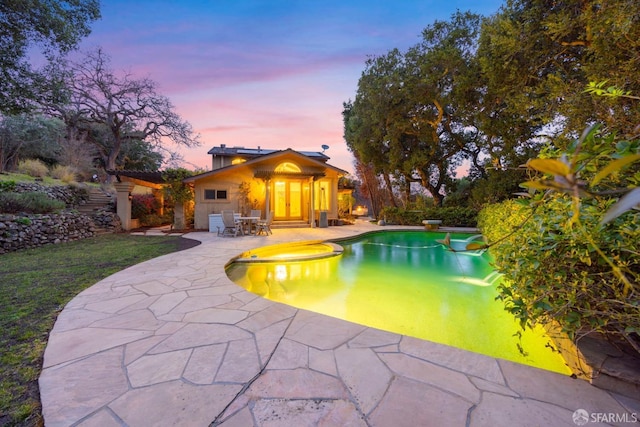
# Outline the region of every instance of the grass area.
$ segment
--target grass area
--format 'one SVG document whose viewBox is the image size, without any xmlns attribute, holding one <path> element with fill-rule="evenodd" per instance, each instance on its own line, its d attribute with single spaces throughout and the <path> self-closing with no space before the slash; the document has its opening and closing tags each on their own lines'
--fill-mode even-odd
<svg viewBox="0 0 640 427">
<path fill-rule="evenodd" d="M 42 180 L 36 181 L 36 178 L 25 174 L 6 172 L 2 172 L 4 173 L 0 173 L 0 181 L 10 181 L 32 183 L 36 182 L 42 185 L 49 186 L 57 186 L 55 185 L 65 186 L 70 184 L 57 179 L 47 176 L 42 178 Z M 97 185 L 92 183 L 87 183 L 88 185 L 92 184 Z"/>
<path fill-rule="evenodd" d="M 58 314 L 69 301 L 81 291 L 108 276 L 127 267 L 158 256 L 191 247 L 198 242 L 175 236 L 133 236 L 126 234 L 111 234 L 77 241 L 0 255 L 0 426 L 39 426 L 43 424 L 40 404 L 38 382 L 48 337 Z"/>
</svg>

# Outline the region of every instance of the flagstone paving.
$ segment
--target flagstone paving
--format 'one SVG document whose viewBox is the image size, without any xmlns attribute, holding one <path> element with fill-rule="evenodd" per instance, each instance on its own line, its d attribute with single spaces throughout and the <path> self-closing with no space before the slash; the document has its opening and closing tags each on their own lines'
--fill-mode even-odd
<svg viewBox="0 0 640 427">
<path fill-rule="evenodd" d="M 242 289 L 227 278 L 223 267 L 231 258 L 248 249 L 281 242 L 342 237 L 367 231 L 377 227 L 364 222 L 351 226 L 309 229 L 274 230 L 273 236 L 221 238 L 213 233 L 190 233 L 185 236 L 201 241 L 201 245 L 185 251 L 166 255 L 126 269 L 103 280 L 78 295 L 62 311 L 50 335 L 39 383 L 46 427 L 69 426 L 315 426 L 575 426 L 572 416 L 579 408 L 614 425 L 626 425 L 640 417 L 640 401 L 596 388 L 584 381 L 426 341 L 362 326 L 265 300 Z M 591 422 L 587 425 L 610 425 Z"/>
</svg>

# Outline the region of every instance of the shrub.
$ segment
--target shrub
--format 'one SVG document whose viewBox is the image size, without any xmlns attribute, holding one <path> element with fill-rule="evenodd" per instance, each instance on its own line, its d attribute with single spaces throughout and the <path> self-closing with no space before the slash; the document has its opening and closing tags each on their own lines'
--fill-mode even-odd
<svg viewBox="0 0 640 427">
<path fill-rule="evenodd" d="M 141 194 L 137 194 L 132 196 L 132 218 L 139 219 L 144 222 L 145 217 L 153 214 L 157 214 L 161 208 L 160 203 L 153 195 L 149 194 L 139 195 Z"/>
<path fill-rule="evenodd" d="M 49 213 L 61 210 L 66 206 L 64 202 L 52 199 L 43 193 L 37 192 L 18 193 L 8 192 L 0 192 L 0 212 L 5 213 L 25 213 L 42 214 Z"/>
<path fill-rule="evenodd" d="M 32 224 L 32 222 L 30 218 L 26 217 L 18 217 L 15 222 L 22 225 L 28 226 Z"/>
<path fill-rule="evenodd" d="M 41 178 L 47 176 L 49 172 L 47 165 L 41 161 L 36 159 L 26 159 L 21 161 L 20 161 L 17 167 L 18 172 L 28 175 L 32 177 L 39 177 Z"/>
<path fill-rule="evenodd" d="M 71 183 L 76 181 L 76 173 L 75 168 L 70 166 L 56 165 L 51 171 L 51 177 L 58 179 L 66 183 Z"/>
<path fill-rule="evenodd" d="M 614 202 L 610 200 L 586 199 L 580 206 L 581 226 L 571 225 L 568 220 L 572 214 L 572 198 L 556 192 L 546 203 L 537 205 L 533 216 L 530 208 L 510 201 L 485 208 L 481 213 L 479 222 L 483 233 L 493 245 L 490 249 L 497 270 L 505 275 L 505 281 L 499 288 L 499 298 L 504 301 L 506 309 L 518 319 L 523 327 L 557 320 L 566 334 L 573 339 L 593 331 L 601 332 L 611 337 L 620 337 L 622 333 L 632 335 L 640 332 L 640 317 L 638 311 L 640 297 L 637 291 L 628 292 L 624 284 L 598 252 L 597 248 L 617 263 L 625 274 L 637 285 L 640 274 L 640 228 L 640 215 L 637 211 L 629 212 L 603 227 L 599 226 L 603 213 Z"/>
<path fill-rule="evenodd" d="M 489 242 L 495 242 L 507 235 L 517 230 L 531 213 L 531 209 L 526 205 L 517 200 L 506 200 L 505 202 L 489 205 L 481 210 L 478 215 L 478 226 L 482 231 L 482 233 Z"/>
<path fill-rule="evenodd" d="M 486 178 L 475 180 L 470 190 L 468 204 L 479 210 L 485 206 L 491 204 L 498 203 L 504 200 L 515 198 L 514 194 L 523 191 L 518 185 L 525 180 L 527 176 L 525 169 L 518 169 L 496 170 L 488 169 Z"/>
<path fill-rule="evenodd" d="M 172 220 L 171 215 L 166 215 L 150 214 L 145 216 L 140 220 L 142 226 L 157 227 L 166 224 L 170 224 Z"/>
<path fill-rule="evenodd" d="M 439 219 L 443 221 L 442 225 L 446 226 L 475 227 L 477 223 L 477 211 L 472 208 L 453 206 L 451 207 L 433 207 L 420 210 L 408 210 L 400 208 L 388 207 L 384 207 L 379 216 L 391 224 L 408 225 L 422 225 L 422 220 L 427 219 Z"/>
<path fill-rule="evenodd" d="M 8 181 L 0 181 L 0 192 L 11 192 L 15 191 L 16 187 L 16 183 L 13 179 Z"/>
</svg>

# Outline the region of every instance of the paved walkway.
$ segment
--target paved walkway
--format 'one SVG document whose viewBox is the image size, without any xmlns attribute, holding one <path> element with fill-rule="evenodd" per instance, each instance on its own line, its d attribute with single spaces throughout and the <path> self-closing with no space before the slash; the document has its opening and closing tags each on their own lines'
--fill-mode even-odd
<svg viewBox="0 0 640 427">
<path fill-rule="evenodd" d="M 108 277 L 75 297 L 62 311 L 48 340 L 40 386 L 46 426 L 235 426 L 575 426 L 572 416 L 577 409 L 587 410 L 590 427 L 595 419 L 608 420 L 613 425 L 626 425 L 640 414 L 640 401 L 615 395 L 569 377 L 421 340 L 369 328 L 265 300 L 245 291 L 227 278 L 223 267 L 229 259 L 250 248 L 288 241 L 340 237 L 365 231 L 375 227 L 363 222 L 354 226 L 307 229 L 274 230 L 273 236 L 221 238 L 212 233 L 191 233 L 186 236 L 203 242 L 200 246 L 144 262 Z"/>
</svg>

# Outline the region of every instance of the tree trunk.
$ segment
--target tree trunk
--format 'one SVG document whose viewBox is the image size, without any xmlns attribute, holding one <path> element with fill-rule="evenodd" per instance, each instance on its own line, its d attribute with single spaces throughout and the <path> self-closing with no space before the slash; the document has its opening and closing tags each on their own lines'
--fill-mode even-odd
<svg viewBox="0 0 640 427">
<path fill-rule="evenodd" d="M 395 197 L 393 193 L 393 189 L 391 181 L 389 176 L 387 173 L 383 173 L 383 177 L 386 185 L 389 198 L 392 205 L 392 206 L 398 208 L 397 203 Z"/>
</svg>

